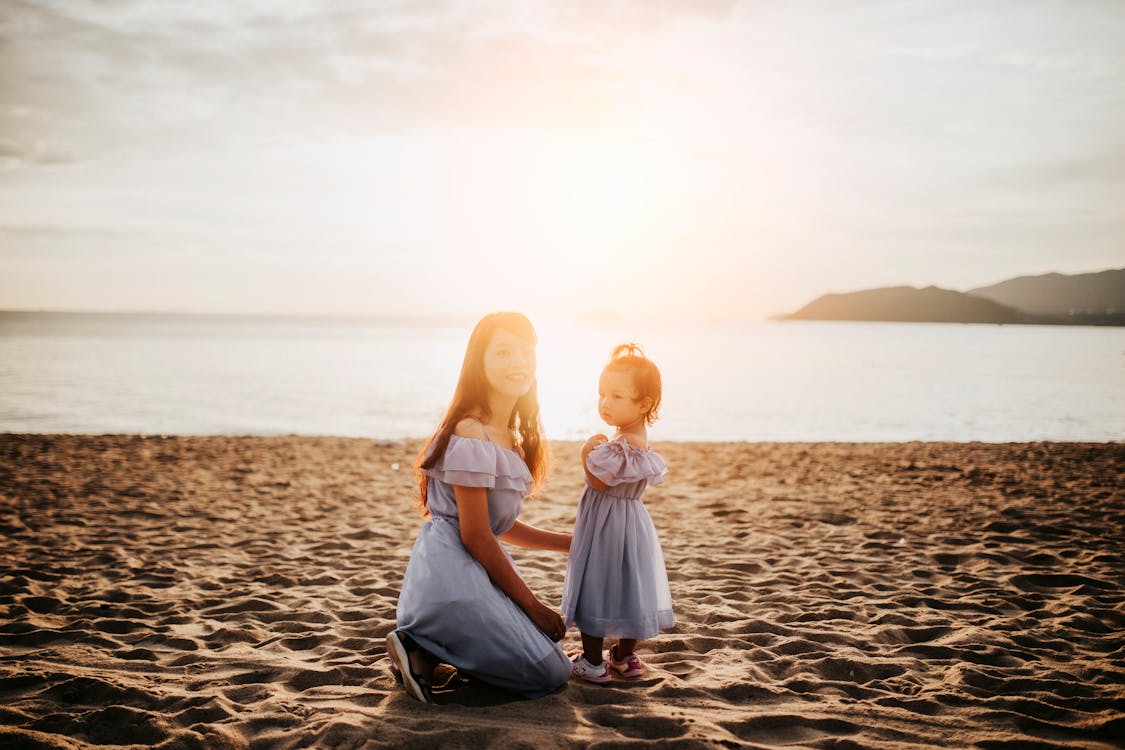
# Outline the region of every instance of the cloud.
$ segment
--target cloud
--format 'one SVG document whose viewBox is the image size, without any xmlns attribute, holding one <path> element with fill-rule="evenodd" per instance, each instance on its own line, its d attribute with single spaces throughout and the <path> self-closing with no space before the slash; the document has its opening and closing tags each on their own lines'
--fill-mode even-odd
<svg viewBox="0 0 1125 750">
<path fill-rule="evenodd" d="M 30 141 L 0 140 L 0 170 L 31 166 L 47 166 L 71 164 L 80 161 L 79 158 L 40 141 Z"/>
<path fill-rule="evenodd" d="M 670 24 L 680 17 L 722 19 L 731 3 L 672 1 L 563 4 L 479 2 L 302 3 L 220 2 L 149 3 L 135 0 L 106 4 L 76 0 L 49 4 L 16 0 L 6 6 L 0 24 L 0 95 L 7 102 L 41 112 L 34 124 L 0 116 L 0 126 L 9 138 L 46 132 L 80 153 L 127 147 L 157 139 L 227 138 L 269 131 L 324 133 L 325 128 L 364 133 L 399 132 L 408 128 L 503 125 L 567 129 L 602 126 L 614 119 L 614 96 L 623 75 L 608 54 L 631 36 Z"/>
<path fill-rule="evenodd" d="M 142 243 L 134 243 L 130 232 L 109 227 L 97 226 L 50 224 L 0 224 L 0 261 L 10 273 L 15 266 L 45 265 L 57 270 L 59 263 L 84 263 L 100 256 L 115 262 L 135 262 L 146 257 Z M 151 245 L 151 238 L 144 244 Z"/>
<path fill-rule="evenodd" d="M 1125 138 L 1120 147 L 1093 154 L 1087 153 L 1071 158 L 1057 160 L 1030 168 L 1015 169 L 1008 172 L 1003 176 L 1005 180 L 1013 183 L 1030 182 L 1070 185 L 1080 183 L 1115 188 L 1118 193 L 1125 191 Z"/>
</svg>

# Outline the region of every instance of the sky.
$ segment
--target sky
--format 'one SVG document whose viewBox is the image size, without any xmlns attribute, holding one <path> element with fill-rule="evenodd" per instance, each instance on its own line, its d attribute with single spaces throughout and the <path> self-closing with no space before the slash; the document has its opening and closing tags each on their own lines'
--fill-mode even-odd
<svg viewBox="0 0 1125 750">
<path fill-rule="evenodd" d="M 5 1 L 0 8 L 0 308 L 456 317 L 500 308 L 580 317 L 751 320 L 795 309 L 822 293 L 902 284 L 967 289 L 1022 275 L 1125 267 L 1125 3 L 1108 0 L 891 0 L 886 2 L 663 0 L 541 2 L 122 0 Z"/>
</svg>

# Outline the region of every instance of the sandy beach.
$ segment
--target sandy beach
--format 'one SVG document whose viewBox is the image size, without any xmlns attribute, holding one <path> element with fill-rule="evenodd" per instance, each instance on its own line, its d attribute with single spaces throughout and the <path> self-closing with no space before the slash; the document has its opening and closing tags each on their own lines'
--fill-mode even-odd
<svg viewBox="0 0 1125 750">
<path fill-rule="evenodd" d="M 677 617 L 676 629 L 641 646 L 649 674 L 600 686 L 575 682 L 549 698 L 521 702 L 446 669 L 436 707 L 414 703 L 394 681 L 383 640 L 393 626 L 400 581 L 421 519 L 414 509 L 413 460 L 421 444 L 328 438 L 59 436 L 0 434 L 0 748 L 71 748 L 130 745 L 172 748 L 433 747 L 610 748 L 652 746 L 686 748 L 1110 748 L 1125 744 L 1125 444 L 723 444 L 654 443 L 670 464 L 670 479 L 645 497 L 663 541 Z M 550 529 L 570 530 L 581 489 L 575 443 L 553 443 L 555 461 L 546 492 L 525 504 L 524 520 Z M 511 549 L 531 589 L 557 607 L 566 563 L 561 554 Z M 577 652 L 579 635 L 572 629 L 563 645 Z"/>
</svg>

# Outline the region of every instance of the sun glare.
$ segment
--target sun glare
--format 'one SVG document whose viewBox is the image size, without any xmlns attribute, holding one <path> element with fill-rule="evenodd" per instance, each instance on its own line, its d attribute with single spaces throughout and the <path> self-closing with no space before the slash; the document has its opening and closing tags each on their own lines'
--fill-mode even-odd
<svg viewBox="0 0 1125 750">
<path fill-rule="evenodd" d="M 288 209 L 323 230 L 323 236 L 348 249 L 342 253 L 361 271 L 380 273 L 387 258 L 402 264 L 409 257 L 424 257 L 437 270 L 430 282 L 439 299 L 464 292 L 465 274 L 441 272 L 471 262 L 474 274 L 489 274 L 493 268 L 504 275 L 506 295 L 498 304 L 527 311 L 560 313 L 585 318 L 599 311 L 621 314 L 641 303 L 662 309 L 673 303 L 669 295 L 652 295 L 653 288 L 666 288 L 670 278 L 685 271 L 685 259 L 674 237 L 701 213 L 685 194 L 685 183 L 699 184 L 698 176 L 680 162 L 675 149 L 619 133 L 598 135 L 510 131 L 434 137 L 413 151 L 392 139 L 362 139 L 320 146 L 300 155 L 290 172 L 305 174 L 311 185 L 300 192 L 306 202 Z"/>
<path fill-rule="evenodd" d="M 550 437 L 561 439 L 578 439 L 606 429 L 597 415 L 597 378 L 610 348 L 612 337 L 601 331 L 584 328 L 567 319 L 540 316 L 536 321 L 537 331 L 539 337 L 537 375 L 542 416 Z"/>
<path fill-rule="evenodd" d="M 524 183 L 527 189 L 518 197 L 522 214 L 529 229 L 574 259 L 588 260 L 603 256 L 607 250 L 622 250 L 634 244 L 646 232 L 651 220 L 651 207 L 655 199 L 654 182 L 648 178 L 646 165 L 635 148 L 602 138 L 596 139 L 571 137 L 544 141 L 535 145 L 533 155 L 525 162 Z"/>
<path fill-rule="evenodd" d="M 572 210 L 574 233 L 579 236 L 621 238 L 642 231 L 642 223 L 648 218 L 645 210 L 649 202 L 650 189 L 643 176 L 643 167 L 637 161 L 618 154 L 594 154 L 575 165 L 569 184 L 569 204 Z"/>
</svg>

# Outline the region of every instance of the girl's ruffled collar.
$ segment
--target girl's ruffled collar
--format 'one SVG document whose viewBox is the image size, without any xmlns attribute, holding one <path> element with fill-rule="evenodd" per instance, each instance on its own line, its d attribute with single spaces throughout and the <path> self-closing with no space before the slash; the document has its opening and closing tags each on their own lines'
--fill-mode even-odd
<svg viewBox="0 0 1125 750">
<path fill-rule="evenodd" d="M 643 453 L 655 453 L 651 447 L 642 448 L 631 443 L 625 438 L 625 437 L 621 437 L 614 440 L 610 440 L 602 445 L 618 446 L 625 451 L 633 451 Z"/>
</svg>

